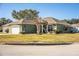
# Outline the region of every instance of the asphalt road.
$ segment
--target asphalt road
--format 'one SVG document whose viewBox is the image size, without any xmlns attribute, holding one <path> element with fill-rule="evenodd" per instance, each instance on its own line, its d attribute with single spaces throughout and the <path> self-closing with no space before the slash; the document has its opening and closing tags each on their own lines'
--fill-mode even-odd
<svg viewBox="0 0 79 59">
<path fill-rule="evenodd" d="M 79 56 L 79 43 L 72 43 L 74 44 L 66 45 L 0 45 L 0 55 L 3 56 Z"/>
</svg>

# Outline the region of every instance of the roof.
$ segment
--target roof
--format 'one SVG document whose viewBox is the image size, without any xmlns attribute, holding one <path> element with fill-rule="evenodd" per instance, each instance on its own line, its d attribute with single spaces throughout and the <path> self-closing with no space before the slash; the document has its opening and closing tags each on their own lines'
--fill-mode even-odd
<svg viewBox="0 0 79 59">
<path fill-rule="evenodd" d="M 3 25 L 4 26 L 14 25 L 19 24 L 40 24 L 45 23 L 47 22 L 43 20 L 40 18 L 36 18 L 38 19 L 30 20 L 25 19 L 17 20 L 14 22 L 13 22 Z"/>
<path fill-rule="evenodd" d="M 55 24 L 62 24 L 68 26 L 69 26 L 71 25 L 67 23 L 67 22 L 59 20 L 55 18 L 51 17 L 47 17 L 43 19 L 39 18 L 37 18 L 33 20 L 25 19 L 17 20 L 14 22 L 13 22 L 3 25 L 4 26 L 14 25 L 19 24 L 50 24 L 48 25 Z"/>
<path fill-rule="evenodd" d="M 43 19 L 48 22 L 49 25 L 54 24 L 62 24 L 66 26 L 70 26 L 71 25 L 66 22 L 61 20 L 58 20 L 58 19 L 51 17 L 47 17 Z"/>
<path fill-rule="evenodd" d="M 47 24 L 57 24 L 58 23 L 58 19 L 51 17 L 47 17 L 43 19 L 49 23 Z"/>
<path fill-rule="evenodd" d="M 72 26 L 70 24 L 64 21 L 60 20 L 59 23 L 64 25 L 67 26 Z"/>
<path fill-rule="evenodd" d="M 75 24 L 70 25 L 74 27 L 79 27 L 79 23 Z"/>
</svg>

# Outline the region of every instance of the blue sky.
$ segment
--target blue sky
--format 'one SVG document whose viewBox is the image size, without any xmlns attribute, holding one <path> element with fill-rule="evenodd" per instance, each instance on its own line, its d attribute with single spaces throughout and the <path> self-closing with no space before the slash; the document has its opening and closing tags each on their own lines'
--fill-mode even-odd
<svg viewBox="0 0 79 59">
<path fill-rule="evenodd" d="M 69 3 L 71 4 L 65 3 L 62 4 L 62 3 L 57 4 L 59 3 L 55 4 L 57 3 L 42 3 L 44 4 L 40 3 L 35 4 L 37 3 L 24 3 L 26 4 L 22 3 L 15 3 L 17 4 L 13 3 L 5 3 L 7 4 L 3 3 L 5 4 L 0 4 L 0 18 L 3 17 L 8 18 L 14 20 L 11 15 L 12 10 L 17 10 L 17 11 L 25 9 L 34 9 L 39 11 L 40 12 L 39 15 L 41 17 L 54 17 L 61 20 L 64 19 L 78 18 L 79 18 L 79 4 L 75 3 L 74 4 L 72 3 L 73 4 Z"/>
</svg>

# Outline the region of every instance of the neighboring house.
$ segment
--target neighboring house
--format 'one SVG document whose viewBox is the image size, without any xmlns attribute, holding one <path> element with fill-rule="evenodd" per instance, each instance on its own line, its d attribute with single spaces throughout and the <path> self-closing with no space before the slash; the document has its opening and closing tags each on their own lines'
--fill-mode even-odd
<svg viewBox="0 0 79 59">
<path fill-rule="evenodd" d="M 24 19 L 18 20 L 14 22 L 4 25 L 3 26 L 3 32 L 6 33 L 7 32 L 13 34 L 26 33 L 40 33 L 42 31 L 43 33 L 43 25 L 46 25 L 47 23 L 39 18 L 38 19 L 32 20 L 28 19 Z"/>
<path fill-rule="evenodd" d="M 70 25 L 72 26 L 72 32 L 79 32 L 79 23 L 75 24 Z"/>
</svg>

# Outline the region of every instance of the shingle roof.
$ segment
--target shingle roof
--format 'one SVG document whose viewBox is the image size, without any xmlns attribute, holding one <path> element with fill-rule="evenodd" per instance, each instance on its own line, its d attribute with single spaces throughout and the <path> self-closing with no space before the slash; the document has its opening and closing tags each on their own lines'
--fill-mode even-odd
<svg viewBox="0 0 79 59">
<path fill-rule="evenodd" d="M 67 26 L 72 26 L 70 24 L 64 21 L 60 20 L 59 23 Z"/>
<path fill-rule="evenodd" d="M 45 23 L 47 22 L 39 18 L 32 20 L 23 19 L 19 20 L 17 20 L 14 22 L 13 22 L 3 25 L 4 26 L 14 25 L 19 24 L 40 24 Z"/>
<path fill-rule="evenodd" d="M 47 17 L 43 19 L 49 23 L 47 24 L 57 24 L 58 22 L 58 20 L 52 17 Z"/>
<path fill-rule="evenodd" d="M 79 23 L 75 24 L 70 25 L 74 27 L 79 27 Z"/>
<path fill-rule="evenodd" d="M 55 18 L 51 17 L 47 17 L 43 19 L 45 20 L 49 23 L 47 24 L 60 24 L 67 25 L 71 25 L 66 22 L 64 22 Z"/>
<path fill-rule="evenodd" d="M 70 24 L 68 24 L 68 23 L 57 19 L 52 17 L 47 17 L 43 19 L 39 18 L 37 18 L 33 20 L 24 19 L 18 20 L 17 20 L 14 22 L 9 23 L 2 26 L 6 26 L 18 24 L 64 24 L 62 25 L 70 26 Z"/>
</svg>

